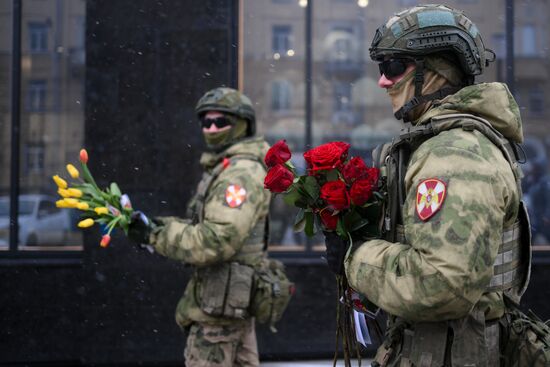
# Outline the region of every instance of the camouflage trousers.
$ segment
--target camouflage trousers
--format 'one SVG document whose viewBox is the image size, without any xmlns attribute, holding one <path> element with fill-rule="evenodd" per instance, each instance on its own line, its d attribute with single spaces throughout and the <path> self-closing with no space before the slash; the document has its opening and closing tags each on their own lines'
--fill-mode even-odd
<svg viewBox="0 0 550 367">
<path fill-rule="evenodd" d="M 259 366 L 259 361 L 254 319 L 251 318 L 235 325 L 222 326 L 193 323 L 190 328 L 186 346 L 184 353 L 186 367 L 231 367 L 235 366 L 244 367 L 255 367 Z"/>
</svg>

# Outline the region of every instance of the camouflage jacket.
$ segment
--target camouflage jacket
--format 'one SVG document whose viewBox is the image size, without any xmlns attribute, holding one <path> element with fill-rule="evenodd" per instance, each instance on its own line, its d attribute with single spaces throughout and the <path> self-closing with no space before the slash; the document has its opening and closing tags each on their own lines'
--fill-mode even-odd
<svg viewBox="0 0 550 367">
<path fill-rule="evenodd" d="M 206 173 L 198 187 L 203 185 L 209 174 L 216 170 L 220 172 L 209 184 L 205 194 L 203 210 L 197 223 L 174 217 L 164 217 L 154 218 L 162 224 L 154 230 L 150 237 L 150 242 L 158 254 L 199 267 L 205 267 L 229 261 L 234 261 L 245 264 L 253 264 L 264 256 L 263 241 L 263 231 L 269 208 L 270 193 L 262 187 L 266 172 L 262 162 L 269 146 L 262 138 L 251 138 L 240 141 L 218 154 L 204 153 L 200 159 Z M 228 325 L 232 320 L 217 319 L 203 313 L 198 306 L 196 296 L 197 277 L 195 273 L 177 307 L 176 318 L 178 324 L 185 326 L 194 321 Z M 192 212 L 200 198 L 195 197 L 190 201 Z M 260 228 L 262 235 L 254 234 L 254 228 Z"/>
<path fill-rule="evenodd" d="M 456 128 L 439 133 L 423 142 L 411 155 L 404 178 L 405 188 L 405 200 L 402 212 L 405 242 L 397 243 L 376 239 L 353 246 L 345 261 L 347 277 L 351 286 L 389 313 L 410 322 L 451 320 L 466 316 L 474 307 L 484 313 L 487 320 L 499 318 L 504 314 L 503 292 L 486 292 L 493 273 L 493 266 L 501 240 L 503 228 L 513 224 L 518 216 L 521 194 L 518 190 L 512 169 L 500 150 L 480 132 Z M 523 135 L 518 106 L 504 84 L 488 83 L 466 87 L 438 102 L 419 119 L 416 124 L 427 124 L 433 117 L 447 114 L 466 113 L 484 118 L 510 141 L 522 143 Z M 438 211 L 425 220 L 421 220 L 417 205 L 418 186 L 430 177 L 445 182 L 446 194 Z"/>
</svg>

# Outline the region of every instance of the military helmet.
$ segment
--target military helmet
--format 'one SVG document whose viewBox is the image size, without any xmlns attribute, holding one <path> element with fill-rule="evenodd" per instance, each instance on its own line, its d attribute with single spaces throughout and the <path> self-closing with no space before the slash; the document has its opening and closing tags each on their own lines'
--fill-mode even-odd
<svg viewBox="0 0 550 367">
<path fill-rule="evenodd" d="M 377 30 L 369 50 L 371 59 L 378 62 L 382 62 L 387 58 L 400 58 L 409 59 L 416 64 L 414 81 L 415 85 L 414 97 L 395 112 L 395 118 L 407 121 L 411 120 L 410 112 L 420 105 L 429 101 L 443 98 L 458 91 L 462 87 L 473 84 L 475 76 L 483 73 L 485 67 L 496 58 L 493 51 L 485 48 L 478 29 L 473 22 L 460 11 L 444 5 L 429 4 L 416 6 L 395 15 Z M 465 80 L 461 80 L 461 85 L 449 87 L 444 87 L 427 95 L 422 95 L 424 80 L 425 60 L 432 56 L 440 56 L 454 63 L 458 63 L 465 76 Z M 487 53 L 492 54 L 492 58 L 487 58 Z"/>
<path fill-rule="evenodd" d="M 248 121 L 248 126 L 247 135 L 251 136 L 255 134 L 255 112 L 250 99 L 239 91 L 231 88 L 223 87 L 218 87 L 207 92 L 200 98 L 194 110 L 199 118 L 208 111 L 218 111 L 230 114 L 244 119 Z"/>
<path fill-rule="evenodd" d="M 428 4 L 430 5 L 419 5 L 401 12 L 390 18 L 386 24 L 378 28 L 369 50 L 371 59 L 375 61 L 383 61 L 386 56 L 410 58 L 414 59 L 424 57 L 434 53 L 453 54 L 459 62 L 464 73 L 471 78 L 471 85 L 473 81 L 473 76 L 482 74 L 489 62 L 494 60 L 494 52 L 485 48 L 481 36 L 477 27 L 463 12 L 444 5 Z M 492 60 L 487 58 L 486 52 L 493 54 Z"/>
</svg>

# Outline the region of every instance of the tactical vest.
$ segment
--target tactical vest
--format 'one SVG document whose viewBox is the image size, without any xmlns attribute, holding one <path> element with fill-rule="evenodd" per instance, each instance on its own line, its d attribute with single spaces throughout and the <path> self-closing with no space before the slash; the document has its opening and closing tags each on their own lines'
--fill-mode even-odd
<svg viewBox="0 0 550 367">
<path fill-rule="evenodd" d="M 187 211 L 187 217 L 191 218 L 192 224 L 202 223 L 204 219 L 204 212 L 205 202 L 210 188 L 212 184 L 228 165 L 233 165 L 239 160 L 251 160 L 259 163 L 265 168 L 264 162 L 259 157 L 249 154 L 239 154 L 231 157 L 228 162 L 221 161 L 211 170 L 204 171 L 196 193 L 189 204 Z M 269 220 L 267 216 L 264 218 L 260 218 L 250 232 L 248 237 L 240 250 L 232 260 L 239 261 L 246 263 L 259 261 L 267 247 L 269 232 Z"/>
<path fill-rule="evenodd" d="M 397 317 L 389 316 L 387 339 L 378 351 L 373 366 L 414 366 L 425 367 L 456 366 L 498 366 L 499 346 L 499 337 L 498 322 L 486 322 L 483 312 L 474 308 L 470 314 L 459 320 L 412 324 Z M 488 120 L 469 114 L 449 114 L 432 118 L 427 124 L 404 129 L 399 136 L 391 142 L 375 149 L 373 156 L 374 164 L 380 169 L 381 179 L 386 181 L 388 197 L 383 211 L 384 215 L 381 231 L 384 239 L 390 242 L 408 243 L 404 233 L 403 209 L 406 195 L 405 176 L 411 155 L 422 143 L 443 131 L 460 128 L 466 131 L 478 131 L 498 147 L 509 164 L 514 175 L 518 192 L 521 198 L 521 183 L 522 173 L 519 165 L 517 147 L 489 124 Z M 525 206 L 521 201 L 516 222 L 508 228 L 503 228 L 502 237 L 497 256 L 493 265 L 494 275 L 485 292 L 501 291 L 517 304 L 527 287 L 529 281 L 531 264 L 531 242 L 529 220 Z"/>
</svg>

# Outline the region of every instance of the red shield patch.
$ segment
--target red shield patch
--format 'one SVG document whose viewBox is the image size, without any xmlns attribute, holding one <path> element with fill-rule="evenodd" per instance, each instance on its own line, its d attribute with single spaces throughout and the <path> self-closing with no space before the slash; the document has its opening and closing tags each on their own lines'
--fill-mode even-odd
<svg viewBox="0 0 550 367">
<path fill-rule="evenodd" d="M 238 185 L 233 184 L 228 186 L 225 192 L 225 199 L 228 206 L 232 208 L 236 208 L 240 206 L 246 199 L 246 194 L 247 196 L 246 190 Z"/>
<path fill-rule="evenodd" d="M 417 188 L 416 203 L 416 211 L 420 219 L 424 221 L 428 220 L 431 217 L 441 208 L 446 196 L 446 183 L 436 178 L 432 178 L 421 181 Z"/>
</svg>

